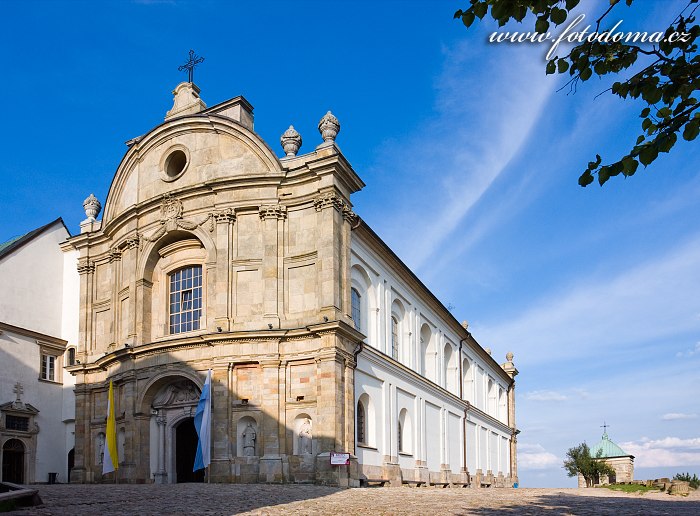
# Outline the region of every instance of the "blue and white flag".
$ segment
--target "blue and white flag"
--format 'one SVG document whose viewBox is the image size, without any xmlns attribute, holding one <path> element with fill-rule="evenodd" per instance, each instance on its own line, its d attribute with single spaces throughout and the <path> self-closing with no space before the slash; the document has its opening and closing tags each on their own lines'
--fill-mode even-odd
<svg viewBox="0 0 700 516">
<path fill-rule="evenodd" d="M 210 463 L 211 433 L 211 380 L 212 370 L 209 368 L 205 383 L 202 389 L 200 400 L 199 400 L 194 418 L 194 424 L 199 438 L 193 470 L 194 471 L 208 467 Z"/>
</svg>

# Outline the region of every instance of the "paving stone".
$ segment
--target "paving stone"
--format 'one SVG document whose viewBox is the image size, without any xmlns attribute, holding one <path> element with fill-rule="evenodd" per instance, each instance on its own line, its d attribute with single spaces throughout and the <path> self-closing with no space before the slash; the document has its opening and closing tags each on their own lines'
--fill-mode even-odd
<svg viewBox="0 0 700 516">
<path fill-rule="evenodd" d="M 423 515 L 449 514 L 458 515 L 622 515 L 700 515 L 700 492 L 694 491 L 687 497 L 677 497 L 662 493 L 649 493 L 642 495 L 619 493 L 604 489 L 493 489 L 379 488 L 345 489 L 313 485 L 180 484 L 170 485 L 91 485 L 36 485 L 44 502 L 43 506 L 18 510 L 15 514 L 28 515 L 198 515 L 326 515 L 330 514 L 357 515 L 392 515 L 396 514 Z"/>
</svg>

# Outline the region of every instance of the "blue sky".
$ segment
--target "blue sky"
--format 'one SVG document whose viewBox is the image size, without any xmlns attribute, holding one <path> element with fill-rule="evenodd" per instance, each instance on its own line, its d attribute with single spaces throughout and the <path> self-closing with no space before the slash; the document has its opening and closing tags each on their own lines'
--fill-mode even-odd
<svg viewBox="0 0 700 516">
<path fill-rule="evenodd" d="M 475 336 L 500 362 L 510 350 L 521 373 L 517 378 L 520 476 L 522 486 L 574 486 L 560 468 L 566 449 L 583 441 L 597 443 L 606 420 L 611 438 L 636 457 L 636 478 L 651 478 L 688 470 L 700 473 L 700 404 L 696 396 L 700 362 L 700 155 L 697 144 L 683 142 L 631 179 L 614 178 L 604 187 L 579 188 L 577 178 L 597 152 L 611 162 L 635 142 L 641 105 L 600 94 L 611 82 L 594 78 L 568 95 L 561 78 L 544 75 L 546 46 L 489 44 L 486 36 L 496 28 L 488 22 L 466 30 L 451 14 L 468 2 L 198 2 L 190 1 L 60 2 L 5 2 L 2 33 L 4 87 L 0 205 L 0 242 L 62 216 L 74 234 L 84 216 L 82 201 L 92 192 L 103 202 L 127 141 L 160 123 L 172 103 L 171 90 L 187 76 L 177 70 L 191 47 L 206 58 L 194 77 L 208 106 L 241 94 L 254 104 L 256 131 L 282 156 L 278 137 L 291 123 L 304 137 L 303 153 L 318 145 L 317 121 L 330 108 L 343 125 L 337 143 L 368 186 L 353 198 L 356 210 L 461 320 L 467 319 Z M 624 19 L 621 30 L 663 30 L 683 2 L 640 2 L 636 8 L 617 7 L 614 21 Z M 597 17 L 604 2 L 587 2 L 582 9 L 589 21 Z"/>
</svg>

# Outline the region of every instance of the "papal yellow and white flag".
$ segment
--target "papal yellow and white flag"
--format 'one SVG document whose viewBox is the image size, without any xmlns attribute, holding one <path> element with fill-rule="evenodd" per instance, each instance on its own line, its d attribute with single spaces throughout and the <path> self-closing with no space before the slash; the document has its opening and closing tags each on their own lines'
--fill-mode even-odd
<svg viewBox="0 0 700 516">
<path fill-rule="evenodd" d="M 106 440 L 104 452 L 103 467 L 102 474 L 110 473 L 118 469 L 119 462 L 118 458 L 116 434 L 116 425 L 114 400 L 113 383 L 111 379 L 110 381 L 107 413 L 106 436 Z"/>
</svg>

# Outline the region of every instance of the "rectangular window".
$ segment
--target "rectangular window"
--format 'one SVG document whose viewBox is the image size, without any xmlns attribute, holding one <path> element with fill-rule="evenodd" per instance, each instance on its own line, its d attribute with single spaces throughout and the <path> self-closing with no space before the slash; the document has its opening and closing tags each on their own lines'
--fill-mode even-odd
<svg viewBox="0 0 700 516">
<path fill-rule="evenodd" d="M 11 415 L 7 414 L 6 417 L 6 430 L 29 431 L 29 418 Z"/>
<path fill-rule="evenodd" d="M 391 316 L 391 346 L 392 358 L 398 361 L 399 349 L 398 324 L 397 318 Z"/>
<path fill-rule="evenodd" d="M 202 266 L 190 266 L 171 273 L 169 284 L 169 334 L 176 334 L 200 329 L 200 320 L 202 309 Z"/>
<path fill-rule="evenodd" d="M 41 356 L 41 378 L 45 380 L 55 381 L 55 367 L 56 357 L 51 355 L 43 354 Z"/>
</svg>

